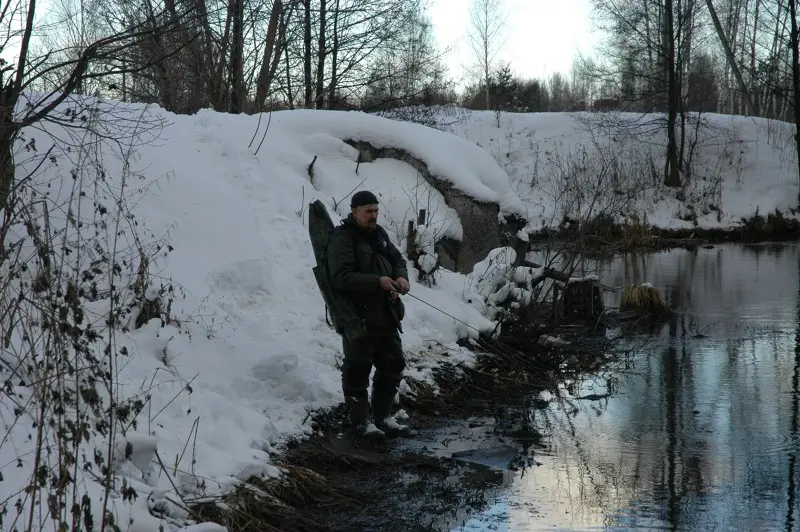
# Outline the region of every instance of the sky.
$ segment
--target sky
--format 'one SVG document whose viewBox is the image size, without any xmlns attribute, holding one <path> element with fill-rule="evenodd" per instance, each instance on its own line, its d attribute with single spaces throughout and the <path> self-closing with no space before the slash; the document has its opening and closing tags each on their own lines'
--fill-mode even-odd
<svg viewBox="0 0 800 532">
<path fill-rule="evenodd" d="M 592 30 L 590 0 L 501 0 L 507 15 L 505 34 L 506 41 L 496 59 L 499 64 L 510 62 L 513 72 L 524 77 L 545 77 L 555 72 L 568 73 L 578 51 L 589 56 L 600 39 L 599 32 Z M 434 25 L 437 42 L 441 48 L 454 47 L 453 51 L 448 54 L 446 61 L 452 75 L 458 79 L 472 63 L 468 37 L 470 0 L 431 0 L 431 6 L 428 12 Z"/>
</svg>

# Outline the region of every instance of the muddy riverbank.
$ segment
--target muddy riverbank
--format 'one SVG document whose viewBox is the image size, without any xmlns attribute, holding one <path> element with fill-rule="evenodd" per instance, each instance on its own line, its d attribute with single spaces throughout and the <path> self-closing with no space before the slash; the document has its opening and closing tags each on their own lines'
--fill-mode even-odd
<svg viewBox="0 0 800 532">
<path fill-rule="evenodd" d="M 585 330 L 573 325 L 557 331 L 565 345 L 533 345 L 525 352 L 519 350 L 520 331 L 515 331 L 516 347 L 510 346 L 505 336 L 490 342 L 474 342 L 472 348 L 478 353 L 474 367 L 440 366 L 435 372 L 437 392 L 421 381 L 409 381 L 413 394 L 403 396 L 398 407 L 422 433 L 416 438 L 369 442 L 351 438 L 343 404 L 313 416 L 314 435 L 307 440 L 289 443 L 276 463 L 288 473 L 283 481 L 253 482 L 258 495 L 242 489 L 223 501 L 228 508 L 222 512 L 218 505 L 200 505 L 197 510 L 203 517 L 227 526 L 231 532 L 250 530 L 452 530 L 486 509 L 491 499 L 508 486 L 513 476 L 536 466 L 535 449 L 541 445 L 541 436 L 530 422 L 531 410 L 546 407 L 547 401 L 535 399 L 543 394 L 558 394 L 558 384 L 589 371 L 597 371 L 613 357 L 608 339 L 601 335 L 585 336 Z M 486 453 L 475 453 L 475 448 L 486 448 Z M 502 460 L 501 468 L 491 461 Z"/>
</svg>

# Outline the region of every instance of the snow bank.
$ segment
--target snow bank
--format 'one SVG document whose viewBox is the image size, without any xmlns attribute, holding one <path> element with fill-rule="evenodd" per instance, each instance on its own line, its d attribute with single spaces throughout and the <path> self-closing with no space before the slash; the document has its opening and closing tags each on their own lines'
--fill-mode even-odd
<svg viewBox="0 0 800 532">
<path fill-rule="evenodd" d="M 676 198 L 676 190 L 663 186 L 666 132 L 658 116 L 627 113 L 563 113 L 501 114 L 499 128 L 495 112 L 458 110 L 456 119 L 449 121 L 443 111 L 441 121 L 449 131 L 484 148 L 510 176 L 513 188 L 523 200 L 530 229 L 557 226 L 566 215 L 574 219 L 606 213 L 619 220 L 639 219 L 662 228 L 728 228 L 737 225 L 743 217 L 780 211 L 784 213 L 798 205 L 798 183 L 793 125 L 759 118 L 710 114 L 703 114 L 699 125 L 689 121 L 686 145 L 687 158 L 691 157 L 691 174 L 682 176 L 689 183 L 684 190 L 685 199 Z"/>
<path fill-rule="evenodd" d="M 273 113 L 273 123 L 284 133 L 298 133 L 302 136 L 307 136 L 309 131 L 308 123 L 312 121 L 318 134 L 314 139 L 320 147 L 337 145 L 339 140 L 365 141 L 376 148 L 398 148 L 406 151 L 426 164 L 431 174 L 452 184 L 456 189 L 477 200 L 499 203 L 501 214 L 522 214 L 523 208 L 520 199 L 512 189 L 507 175 L 484 150 L 475 150 L 469 141 L 453 135 L 411 123 L 376 117 L 359 112 L 346 112 L 303 110 Z"/>
<path fill-rule="evenodd" d="M 279 476 L 270 459 L 287 439 L 311 434 L 308 412 L 340 403 L 341 340 L 326 324 L 324 305 L 311 272 L 314 261 L 306 224 L 306 206 L 317 198 L 327 205 L 334 220 L 347 214 L 349 195 L 358 188 L 372 189 L 382 199 L 381 222 L 402 250 L 405 221 L 425 205 L 430 215 L 426 229 L 458 237 L 461 222 L 436 191 L 422 186 L 415 170 L 405 163 L 379 160 L 356 169 L 357 152 L 342 139 L 366 140 L 376 146 L 393 146 L 407 150 L 467 194 L 483 200 L 500 201 L 506 211 L 521 207 L 504 173 L 489 156 L 469 142 L 435 130 L 355 113 L 293 111 L 259 117 L 223 115 L 204 110 L 194 116 L 176 116 L 154 107 L 97 101 L 92 123 L 124 137 L 119 143 L 52 124 L 26 131 L 27 139 L 35 139 L 39 159 L 27 156 L 20 145 L 19 169 L 30 171 L 52 145 L 52 160 L 37 168 L 36 183 L 55 206 L 69 199 L 72 177 L 92 170 L 78 161 L 87 153 L 74 147 L 86 144 L 101 159 L 106 187 L 120 189 L 122 175 L 128 175 L 129 199 L 139 229 L 153 239 L 166 238 L 174 249 L 149 266 L 155 282 L 175 289 L 169 324 L 153 318 L 141 328 L 119 333 L 117 342 L 130 352 L 118 370 L 122 395 L 150 397 L 136 424 L 125 436 L 132 444 L 116 450 L 125 460 L 119 471 L 140 495 L 132 504 L 114 496 L 111 506 L 135 530 L 177 529 L 192 522 L 178 496 L 213 496 L 254 475 Z M 493 324 L 465 300 L 465 277 L 444 271 L 432 288 L 412 283 L 412 293 L 438 309 L 406 296 L 405 350 L 425 354 L 428 346 L 443 345 L 456 359 L 469 360 L 471 355 L 455 342 Z M 13 405 L 5 404 L 1 415 L 10 437 L 0 448 L 0 500 L 13 501 L 33 470 L 32 416 L 14 417 Z M 100 485 L 86 474 L 79 482 L 88 489 L 95 511 L 102 506 Z M 407 375 L 430 375 L 430 365 L 423 355 L 413 355 Z M 113 198 L 95 196 L 87 204 L 91 213 L 95 201 L 113 202 Z M 144 140 L 148 143 L 130 149 L 130 139 Z M 313 184 L 307 169 L 315 156 Z M 19 387 L 19 397 L 26 397 L 25 386 Z"/>
</svg>

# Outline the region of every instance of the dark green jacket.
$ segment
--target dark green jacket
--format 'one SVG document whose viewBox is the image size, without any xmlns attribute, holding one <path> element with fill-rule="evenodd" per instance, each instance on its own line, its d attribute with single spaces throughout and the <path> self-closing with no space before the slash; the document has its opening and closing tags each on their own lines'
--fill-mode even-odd
<svg viewBox="0 0 800 532">
<path fill-rule="evenodd" d="M 328 256 L 328 266 L 334 289 L 354 302 L 360 315 L 364 320 L 369 333 L 389 334 L 399 327 L 404 313 L 403 303 L 398 296 L 394 304 L 390 302 L 387 292 L 380 289 L 379 280 L 380 276 L 388 276 L 394 279 L 401 277 L 408 279 L 406 262 L 399 250 L 392 244 L 385 230 L 378 225 L 376 231 L 368 231 L 358 226 L 351 214 L 341 225 L 335 228 L 329 245 Z"/>
</svg>

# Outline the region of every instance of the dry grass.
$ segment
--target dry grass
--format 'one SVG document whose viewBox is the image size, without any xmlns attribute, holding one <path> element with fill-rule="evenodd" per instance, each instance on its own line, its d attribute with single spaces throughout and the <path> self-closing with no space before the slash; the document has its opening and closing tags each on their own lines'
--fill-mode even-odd
<svg viewBox="0 0 800 532">
<path fill-rule="evenodd" d="M 648 223 L 647 219 L 632 218 L 621 224 L 607 216 L 601 215 L 572 226 L 567 229 L 561 228 L 554 233 L 545 231 L 529 236 L 533 242 L 558 240 L 564 243 L 568 247 L 588 257 L 600 257 L 609 256 L 617 253 L 655 251 L 674 248 L 680 248 L 692 250 L 709 243 L 708 238 L 703 237 L 707 232 L 709 237 L 714 237 L 718 240 L 725 241 L 731 238 L 727 231 L 717 235 L 714 231 L 704 231 L 696 228 L 691 230 L 665 230 L 654 227 Z"/>
<path fill-rule="evenodd" d="M 741 231 L 746 240 L 772 240 L 776 241 L 789 240 L 796 240 L 800 231 L 800 223 L 795 217 L 787 217 L 780 211 L 776 209 L 774 213 L 768 213 L 765 217 L 757 212 L 752 216 L 748 218 L 743 218 L 741 222 Z"/>
<path fill-rule="evenodd" d="M 428 383 L 408 377 L 406 377 L 406 382 L 411 391 L 410 396 L 406 401 L 411 402 L 415 411 L 430 415 L 434 415 L 447 409 L 447 404 L 444 397 L 436 392 L 433 386 Z M 439 373 L 437 380 L 440 383 L 446 382 L 449 386 L 455 380 Z"/>
<path fill-rule="evenodd" d="M 639 315 L 647 315 L 657 317 L 661 317 L 669 315 L 671 311 L 660 291 L 656 288 L 649 285 L 631 285 L 623 288 L 621 298 L 620 311 L 632 311 Z"/>
<path fill-rule="evenodd" d="M 344 503 L 356 504 L 360 502 L 359 496 L 354 492 L 332 484 L 327 478 L 306 467 L 295 465 L 282 465 L 284 475 L 278 479 L 252 478 L 233 492 L 216 501 L 208 501 L 195 505 L 193 509 L 200 517 L 227 527 L 230 532 L 260 531 L 267 532 L 279 532 L 325 530 L 324 515 Z"/>
<path fill-rule="evenodd" d="M 680 248 L 690 250 L 719 243 L 732 242 L 800 241 L 800 222 L 797 218 L 798 211 L 792 208 L 787 215 L 778 210 L 764 215 L 757 213 L 749 217 L 741 219 L 738 227 L 728 228 L 708 228 L 698 227 L 675 229 L 662 229 L 650 225 L 646 218 L 630 218 L 621 224 L 609 216 L 601 215 L 554 231 L 546 230 L 530 235 L 531 242 L 559 240 L 568 247 L 588 257 L 599 257 L 612 255 L 616 253 L 627 253 L 662 250 Z"/>
</svg>

